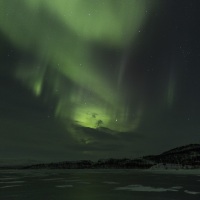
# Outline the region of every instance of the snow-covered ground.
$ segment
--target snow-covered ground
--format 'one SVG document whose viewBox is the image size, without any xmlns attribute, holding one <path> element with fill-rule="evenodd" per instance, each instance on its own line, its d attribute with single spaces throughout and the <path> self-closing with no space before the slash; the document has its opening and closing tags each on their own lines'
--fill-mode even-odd
<svg viewBox="0 0 200 200">
<path fill-rule="evenodd" d="M 192 166 L 185 166 L 184 169 L 181 165 L 175 164 L 165 164 L 159 163 L 159 164 L 152 166 L 150 169 L 144 170 L 147 171 L 155 173 L 164 173 L 181 174 L 199 174 L 200 176 L 200 168 L 197 169 L 193 169 Z"/>
</svg>

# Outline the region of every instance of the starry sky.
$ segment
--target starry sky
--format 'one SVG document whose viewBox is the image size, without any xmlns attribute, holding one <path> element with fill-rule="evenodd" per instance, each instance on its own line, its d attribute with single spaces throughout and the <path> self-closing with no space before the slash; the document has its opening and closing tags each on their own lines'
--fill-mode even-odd
<svg viewBox="0 0 200 200">
<path fill-rule="evenodd" d="M 77 160 L 81 159 L 120 158 L 126 157 L 131 158 L 152 154 L 159 154 L 166 150 L 182 145 L 200 142 L 200 93 L 200 24 L 200 16 L 199 12 L 200 4 L 198 0 L 77 0 L 59 0 L 55 1 L 41 0 L 1 0 L 0 5 L 0 125 L 0 159 L 29 159 L 45 161 Z"/>
</svg>

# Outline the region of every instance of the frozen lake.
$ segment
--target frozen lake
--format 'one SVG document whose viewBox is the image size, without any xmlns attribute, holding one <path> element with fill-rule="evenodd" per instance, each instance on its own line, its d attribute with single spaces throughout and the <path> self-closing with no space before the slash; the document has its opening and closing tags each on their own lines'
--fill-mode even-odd
<svg viewBox="0 0 200 200">
<path fill-rule="evenodd" d="M 179 171 L 175 172 L 163 171 L 158 172 L 156 171 L 130 170 L 112 170 L 107 170 L 28 170 L 24 171 L 16 170 L 4 170 L 0 171 L 0 200 L 38 200 L 42 199 L 55 200 L 112 200 L 118 199 L 133 200 L 187 200 L 200 199 L 200 173 L 186 173 Z"/>
</svg>

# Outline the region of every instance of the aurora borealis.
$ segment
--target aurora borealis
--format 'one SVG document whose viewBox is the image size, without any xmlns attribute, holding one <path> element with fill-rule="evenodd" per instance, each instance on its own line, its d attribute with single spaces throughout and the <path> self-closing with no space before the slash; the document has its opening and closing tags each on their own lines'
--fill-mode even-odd
<svg viewBox="0 0 200 200">
<path fill-rule="evenodd" d="M 1 143 L 2 152 L 1 157 L 11 157 L 55 160 L 109 157 L 113 156 L 120 157 L 143 155 L 148 152 L 156 153 L 187 142 L 194 142 L 200 139 L 198 133 L 200 129 L 198 122 L 199 117 L 198 92 L 194 92 L 200 85 L 197 75 L 199 71 L 196 46 L 199 42 L 197 30 L 193 29 L 198 23 L 197 2 L 164 0 L 64 0 L 51 1 L 43 0 L 17 0 L 12 1 L 2 0 L 0 4 L 1 62 L 1 116 Z"/>
</svg>

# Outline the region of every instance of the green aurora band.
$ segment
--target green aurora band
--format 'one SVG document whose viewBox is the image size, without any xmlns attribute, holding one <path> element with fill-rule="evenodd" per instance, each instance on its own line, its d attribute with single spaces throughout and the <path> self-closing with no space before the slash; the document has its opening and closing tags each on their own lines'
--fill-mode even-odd
<svg viewBox="0 0 200 200">
<path fill-rule="evenodd" d="M 151 1 L 151 6 L 148 0 L 61 0 L 54 1 L 44 0 L 21 0 L 15 1 L 2 0 L 0 3 L 0 27 L 2 32 L 22 51 L 29 52 L 35 59 L 23 61 L 19 63 L 14 75 L 18 79 L 22 81 L 24 85 L 31 89 L 36 96 L 44 98 L 44 102 L 52 102 L 55 98 L 55 116 L 60 119 L 65 124 L 68 131 L 79 141 L 82 137 L 87 143 L 93 140 L 82 133 L 81 135 L 71 128 L 69 124 L 74 124 L 92 128 L 96 128 L 105 127 L 117 132 L 133 131 L 139 126 L 141 117 L 143 112 L 143 105 L 136 105 L 137 107 L 134 119 L 129 117 L 129 106 L 127 102 L 127 95 L 123 91 L 123 87 L 119 87 L 119 73 L 115 74 L 109 79 L 107 75 L 106 68 L 110 66 L 104 61 L 97 62 L 93 52 L 95 45 L 105 46 L 111 49 L 116 49 L 121 52 L 126 52 L 130 45 L 133 45 L 137 37 L 138 31 L 145 21 L 146 17 L 145 10 L 155 7 L 156 1 Z M 117 64 L 115 68 L 118 72 L 122 71 L 123 66 Z M 120 84 L 123 75 L 120 73 Z"/>
</svg>

